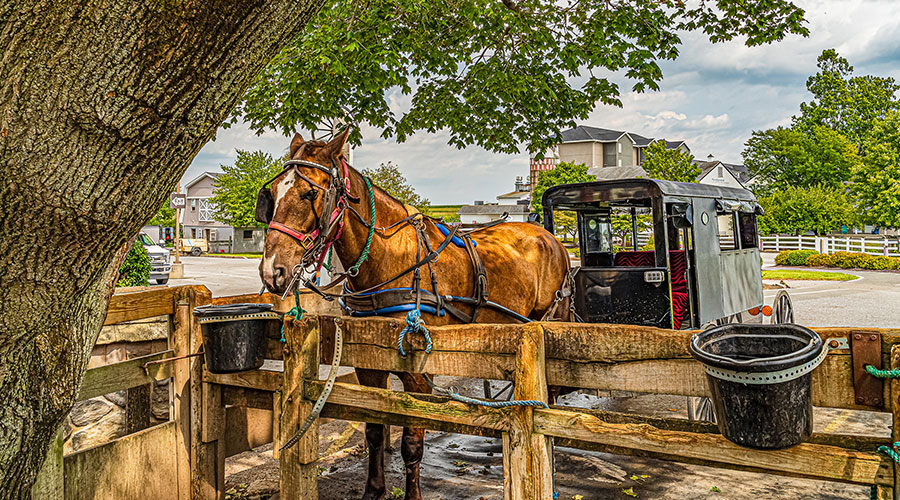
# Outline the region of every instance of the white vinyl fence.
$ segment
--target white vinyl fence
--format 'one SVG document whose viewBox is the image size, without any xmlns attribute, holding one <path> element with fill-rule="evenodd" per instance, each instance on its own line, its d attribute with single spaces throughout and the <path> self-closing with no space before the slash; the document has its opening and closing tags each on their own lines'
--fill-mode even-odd
<svg viewBox="0 0 900 500">
<path fill-rule="evenodd" d="M 830 254 L 841 251 L 866 253 L 871 255 L 900 256 L 900 240 L 896 237 L 870 237 L 848 235 L 836 236 L 823 236 L 805 235 L 799 236 L 785 235 L 760 236 L 761 250 L 779 252 L 783 250 L 793 250 L 804 249 L 815 250 L 822 253 Z"/>
</svg>

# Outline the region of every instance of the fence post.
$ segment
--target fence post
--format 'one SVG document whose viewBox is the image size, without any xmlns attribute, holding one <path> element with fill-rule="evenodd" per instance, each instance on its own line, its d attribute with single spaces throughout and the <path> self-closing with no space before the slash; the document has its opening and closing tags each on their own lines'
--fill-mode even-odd
<svg viewBox="0 0 900 500">
<path fill-rule="evenodd" d="M 780 251 L 780 238 L 779 234 L 775 234 L 775 251 L 778 252 Z"/>
<path fill-rule="evenodd" d="M 298 321 L 286 320 L 285 324 L 284 369 L 281 403 L 281 416 L 279 428 L 280 441 L 273 444 L 277 448 L 293 435 L 311 412 L 314 403 L 303 399 L 303 392 L 304 379 L 318 379 L 320 326 L 317 317 L 307 317 Z M 317 475 L 318 445 L 319 432 L 317 419 L 301 440 L 290 448 L 280 452 L 280 489 L 282 498 L 294 500 L 318 500 Z"/>
<path fill-rule="evenodd" d="M 31 489 L 31 496 L 32 500 L 64 500 L 63 455 L 63 435 L 61 427 L 55 434 L 52 440 L 44 462 Z"/>
<path fill-rule="evenodd" d="M 550 438 L 540 434 L 533 434 L 533 407 L 512 407 L 509 418 L 509 431 L 502 434 L 504 478 L 504 500 L 544 500 L 552 498 L 553 492 L 552 469 L 552 448 Z M 536 400 L 546 402 L 548 398 L 545 367 L 544 332 L 540 324 L 534 323 L 525 326 L 516 351 L 515 386 L 514 390 L 515 400 Z"/>
<path fill-rule="evenodd" d="M 174 405 L 172 418 L 175 422 L 176 432 L 176 472 L 175 483 L 178 500 L 190 500 L 191 496 L 190 491 L 191 466 L 190 455 L 190 358 L 177 360 L 173 362 L 173 397 Z M 175 310 L 169 343 L 175 357 L 183 356 L 189 353 L 189 343 L 191 319 L 192 315 L 190 298 L 188 289 L 180 289 L 175 297 Z"/>
<path fill-rule="evenodd" d="M 900 379 L 890 379 L 889 386 L 890 407 L 892 415 L 892 444 L 900 440 Z M 879 500 L 883 497 L 895 500 L 900 500 L 900 488 L 898 488 L 898 480 L 900 480 L 900 466 L 894 465 L 894 488 L 881 488 L 887 493 L 892 490 L 893 495 L 879 494 Z M 892 345 L 890 353 L 890 369 L 895 370 L 900 369 L 900 345 Z"/>
</svg>

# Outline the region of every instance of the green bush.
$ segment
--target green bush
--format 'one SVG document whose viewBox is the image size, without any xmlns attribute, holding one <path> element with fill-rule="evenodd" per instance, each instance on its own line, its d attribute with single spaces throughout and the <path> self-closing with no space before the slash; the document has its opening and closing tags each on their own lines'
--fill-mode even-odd
<svg viewBox="0 0 900 500">
<path fill-rule="evenodd" d="M 831 256 L 827 254 L 816 254 L 808 257 L 806 261 L 806 265 L 812 267 L 833 267 L 832 260 Z"/>
<path fill-rule="evenodd" d="M 886 256 L 870 256 L 870 258 L 864 261 L 863 267 L 866 269 L 877 270 L 887 270 L 893 268 L 893 260 L 897 260 Z"/>
<path fill-rule="evenodd" d="M 119 279 L 116 284 L 117 287 L 144 286 L 149 286 L 149 277 L 151 269 L 149 256 L 143 245 L 136 241 L 129 251 L 119 271 Z"/>
<path fill-rule="evenodd" d="M 818 252 L 811 250 L 798 250 L 793 252 L 789 255 L 787 259 L 788 265 L 795 266 L 805 266 L 807 260 L 810 256 L 818 254 Z"/>
<path fill-rule="evenodd" d="M 787 265 L 787 259 L 790 254 L 795 251 L 791 250 L 785 250 L 778 253 L 775 259 L 776 265 Z"/>
</svg>

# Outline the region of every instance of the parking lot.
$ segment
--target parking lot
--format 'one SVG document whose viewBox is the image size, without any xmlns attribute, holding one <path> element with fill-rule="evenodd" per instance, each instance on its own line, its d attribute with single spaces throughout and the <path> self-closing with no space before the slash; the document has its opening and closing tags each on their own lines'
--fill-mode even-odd
<svg viewBox="0 0 900 500">
<path fill-rule="evenodd" d="M 869 489 L 864 487 L 681 464 L 650 459 L 558 448 L 555 453 L 556 486 L 561 499 L 630 498 L 632 493 L 642 499 L 693 498 L 821 499 L 868 498 Z M 796 322 L 809 326 L 845 326 L 900 327 L 900 273 L 849 271 L 861 279 L 843 282 L 789 282 Z M 422 469 L 422 489 L 426 499 L 502 499 L 502 461 L 500 440 L 428 431 Z M 360 497 L 365 479 L 366 461 L 363 442 L 364 424 L 333 421 L 321 426 L 320 450 L 321 454 L 320 499 L 331 500 Z M 204 257 L 185 257 L 185 280 L 171 280 L 170 285 L 205 284 L 216 296 L 258 292 L 260 287 L 257 272 L 259 259 Z M 251 496 L 266 497 L 278 488 L 277 464 L 268 447 L 228 459 L 228 484 Z M 683 397 L 628 394 L 613 398 L 574 394 L 560 401 L 564 404 L 686 418 L 686 401 Z M 816 408 L 815 432 L 835 432 L 882 436 L 889 441 L 889 415 L 855 411 Z M 395 450 L 386 460 L 388 488 L 402 487 L 404 466 L 399 451 L 399 427 L 392 432 Z M 460 386 L 468 395 L 480 396 L 481 382 L 437 377 L 437 384 Z M 766 303 L 770 303 L 777 290 L 765 290 Z M 766 254 L 764 260 L 771 266 L 774 255 Z"/>
</svg>

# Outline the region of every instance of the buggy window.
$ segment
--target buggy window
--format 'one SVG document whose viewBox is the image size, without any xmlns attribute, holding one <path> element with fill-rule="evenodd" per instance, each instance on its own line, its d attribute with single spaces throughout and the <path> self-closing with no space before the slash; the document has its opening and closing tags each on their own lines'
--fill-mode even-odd
<svg viewBox="0 0 900 500">
<path fill-rule="evenodd" d="M 757 229 L 756 214 L 742 212 L 738 214 L 740 239 L 741 241 L 741 248 L 755 248 L 758 246 L 757 239 L 758 241 Z"/>
<path fill-rule="evenodd" d="M 720 247 L 720 250 L 733 250 L 737 248 L 735 238 L 734 212 L 718 212 L 717 215 L 718 235 Z"/>
<path fill-rule="evenodd" d="M 586 214 L 583 219 L 584 227 L 584 247 L 586 253 L 612 252 L 612 246 L 610 222 L 609 216 L 603 214 L 589 215 Z"/>
</svg>

